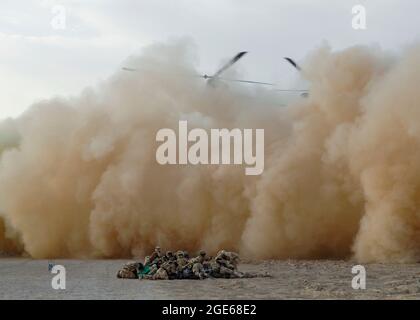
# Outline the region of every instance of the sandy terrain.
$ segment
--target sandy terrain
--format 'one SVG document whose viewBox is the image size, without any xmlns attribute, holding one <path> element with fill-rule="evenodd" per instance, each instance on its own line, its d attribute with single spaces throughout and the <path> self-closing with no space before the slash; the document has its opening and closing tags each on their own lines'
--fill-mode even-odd
<svg viewBox="0 0 420 320">
<path fill-rule="evenodd" d="M 420 264 L 370 264 L 365 266 L 367 274 L 366 290 L 354 290 L 351 286 L 353 263 L 348 261 L 333 261 L 329 260 L 315 261 L 267 261 L 239 265 L 242 271 L 268 271 L 273 278 L 241 279 L 231 280 L 225 279 L 157 281 L 137 280 L 122 280 L 115 277 L 116 271 L 127 260 L 38 260 L 11 258 L 0 258 L 0 299 L 198 299 L 345 299 L 420 299 Z M 66 269 L 66 290 L 54 290 L 51 286 L 52 275 L 48 269 L 49 262 L 64 265 Z"/>
</svg>

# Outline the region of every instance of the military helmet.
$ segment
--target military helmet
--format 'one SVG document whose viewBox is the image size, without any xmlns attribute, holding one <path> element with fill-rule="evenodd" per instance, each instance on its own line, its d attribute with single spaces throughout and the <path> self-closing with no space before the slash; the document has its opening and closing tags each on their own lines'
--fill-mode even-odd
<svg viewBox="0 0 420 320">
<path fill-rule="evenodd" d="M 155 249 L 155 251 L 160 251 L 161 250 L 160 246 L 156 246 Z"/>
<path fill-rule="evenodd" d="M 168 256 L 173 256 L 173 252 L 171 251 L 167 251 L 166 254 L 166 256 L 170 257 Z"/>
<path fill-rule="evenodd" d="M 178 252 L 177 250 L 176 256 L 179 256 L 177 257 L 182 256 L 183 257 L 184 256 L 184 252 L 180 250 Z"/>
<path fill-rule="evenodd" d="M 206 254 L 207 253 L 203 250 L 200 250 L 199 253 L 200 256 L 205 256 Z"/>
</svg>

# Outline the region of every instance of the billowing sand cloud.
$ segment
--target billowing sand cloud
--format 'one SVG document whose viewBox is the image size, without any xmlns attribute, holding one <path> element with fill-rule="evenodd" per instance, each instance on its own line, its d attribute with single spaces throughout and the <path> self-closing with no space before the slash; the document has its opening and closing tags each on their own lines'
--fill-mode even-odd
<svg viewBox="0 0 420 320">
<path fill-rule="evenodd" d="M 378 50 L 359 46 L 336 53 L 325 47 L 315 51 L 303 65 L 304 77 L 311 82 L 310 97 L 281 107 L 278 95 L 259 89 L 227 85 L 209 88 L 198 78 L 184 76 L 195 72 L 193 49 L 183 41 L 165 45 L 155 45 L 145 50 L 141 56 L 129 59 L 127 64 L 139 67 L 140 73 L 118 72 L 99 87 L 87 89 L 77 98 L 48 100 L 35 105 L 12 123 L 0 125 L 0 135 L 12 134 L 16 142 L 3 144 L 0 165 L 0 250 L 24 251 L 36 258 L 57 257 L 121 257 L 141 255 L 156 244 L 169 249 L 181 247 L 190 250 L 202 248 L 214 252 L 221 248 L 238 250 L 248 258 L 329 258 L 354 256 L 358 261 L 411 261 L 420 259 L 420 94 L 420 46 L 414 46 L 395 58 Z M 188 120 L 189 127 L 214 128 L 265 128 L 265 170 L 261 176 L 246 176 L 242 167 L 230 165 L 173 165 L 161 166 L 155 161 L 156 133 L 160 128 L 177 128 L 179 119 Z"/>
</svg>

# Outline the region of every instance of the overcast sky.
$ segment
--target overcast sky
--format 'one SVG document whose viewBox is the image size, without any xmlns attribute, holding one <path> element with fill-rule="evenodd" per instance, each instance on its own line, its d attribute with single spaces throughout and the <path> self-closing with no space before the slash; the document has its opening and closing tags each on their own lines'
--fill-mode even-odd
<svg viewBox="0 0 420 320">
<path fill-rule="evenodd" d="M 399 50 L 404 46 L 420 40 L 420 0 L 213 0 L 4 0 L 0 1 L 0 118 L 20 115 L 32 102 L 58 95 L 74 95 L 86 86 L 93 85 L 106 78 L 121 66 L 122 62 L 127 56 L 141 52 L 141 48 L 156 41 L 164 41 L 171 37 L 190 36 L 197 45 L 199 56 L 199 68 L 202 72 L 211 74 L 223 60 L 245 49 L 250 52 L 239 64 L 247 79 L 287 83 L 293 75 L 293 70 L 280 59 L 285 55 L 301 59 L 325 40 L 336 50 L 356 44 L 379 44 L 383 49 Z M 353 30 L 352 25 L 352 7 L 358 4 L 365 5 L 367 16 L 367 30 Z M 66 16 L 65 30 L 54 28 L 51 23 L 61 9 L 63 5 Z"/>
</svg>

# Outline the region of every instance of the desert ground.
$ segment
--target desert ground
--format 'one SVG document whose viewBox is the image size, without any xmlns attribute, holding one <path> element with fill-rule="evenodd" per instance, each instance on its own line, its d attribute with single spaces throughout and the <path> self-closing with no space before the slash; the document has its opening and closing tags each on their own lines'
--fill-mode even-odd
<svg viewBox="0 0 420 320">
<path fill-rule="evenodd" d="M 196 299 L 420 299 L 420 264 L 366 264 L 366 290 L 354 290 L 350 284 L 354 275 L 350 272 L 355 263 L 351 261 L 320 260 L 312 261 L 297 261 L 293 260 L 275 261 L 264 261 L 244 263 L 238 267 L 243 271 L 268 271 L 272 278 L 184 280 L 160 281 L 117 279 L 116 272 L 127 260 L 38 260 L 18 258 L 0 258 L 0 299 Z M 53 275 L 49 270 L 49 264 L 60 264 L 66 267 L 66 290 L 56 290 L 52 288 L 51 282 Z"/>
</svg>

